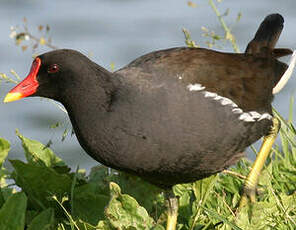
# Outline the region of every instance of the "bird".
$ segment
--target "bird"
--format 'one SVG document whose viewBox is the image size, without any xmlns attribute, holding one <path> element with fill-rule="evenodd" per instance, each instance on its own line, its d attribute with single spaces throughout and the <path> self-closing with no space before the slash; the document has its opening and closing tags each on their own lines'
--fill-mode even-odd
<svg viewBox="0 0 296 230">
<path fill-rule="evenodd" d="M 4 102 L 9 102 L 23 98 L 36 96 L 49 98 L 61 102 L 67 111 L 79 143 L 89 156 L 106 166 L 136 175 L 153 184 L 167 191 L 168 211 L 167 230 L 174 230 L 177 222 L 178 202 L 171 191 L 173 185 L 187 183 L 202 179 L 217 173 L 236 163 L 244 154 L 245 149 L 263 136 L 276 136 L 278 125 L 272 113 L 273 90 L 285 75 L 291 75 L 291 68 L 276 58 L 292 54 L 292 50 L 283 48 L 274 48 L 283 28 L 284 18 L 279 14 L 271 14 L 264 19 L 254 37 L 249 43 L 244 53 L 228 53 L 202 48 L 179 47 L 156 51 L 143 55 L 117 71 L 110 72 L 92 61 L 81 53 L 70 49 L 61 49 L 50 51 L 34 58 L 29 75 L 6 95 Z M 251 180 L 251 190 L 255 187 L 257 178 Z M 290 66 L 295 65 L 295 54 L 293 54 Z"/>
</svg>

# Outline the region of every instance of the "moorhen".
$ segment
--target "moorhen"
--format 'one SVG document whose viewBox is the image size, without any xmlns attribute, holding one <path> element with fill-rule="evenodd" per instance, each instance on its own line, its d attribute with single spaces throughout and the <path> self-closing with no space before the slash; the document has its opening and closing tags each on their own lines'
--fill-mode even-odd
<svg viewBox="0 0 296 230">
<path fill-rule="evenodd" d="M 35 58 L 28 76 L 7 94 L 3 102 L 8 102 L 29 96 L 38 96 L 50 98 L 59 101 L 65 106 L 80 144 L 91 157 L 109 167 L 137 175 L 166 190 L 179 183 L 193 182 L 219 172 L 236 162 L 243 155 L 244 149 L 263 136 L 270 134 L 274 137 L 278 128 L 273 128 L 272 105 L 273 91 L 283 75 L 291 75 L 291 69 L 296 62 L 293 54 L 291 68 L 276 59 L 292 53 L 291 49 L 274 49 L 282 29 L 284 20 L 280 14 L 273 14 L 266 17 L 244 53 L 224 53 L 202 48 L 174 48 L 153 52 L 136 59 L 125 67 L 113 73 L 106 70 L 77 51 L 65 49 L 57 50 L 43 54 Z M 175 229 L 177 217 L 177 198 L 169 196 L 167 229 Z M 257 175 L 264 161 L 259 159 L 259 166 L 255 164 L 247 182 L 245 191 L 254 190 L 257 182 Z M 265 146 L 260 154 L 267 156 L 273 140 L 266 138 Z"/>
</svg>

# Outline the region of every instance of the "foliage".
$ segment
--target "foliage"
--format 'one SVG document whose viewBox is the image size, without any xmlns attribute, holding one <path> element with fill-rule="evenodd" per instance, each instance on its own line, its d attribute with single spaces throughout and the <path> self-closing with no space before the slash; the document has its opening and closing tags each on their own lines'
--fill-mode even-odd
<svg viewBox="0 0 296 230">
<path fill-rule="evenodd" d="M 25 18 L 24 17 L 22 26 L 12 26 L 11 29 L 10 37 L 15 40 L 15 45 L 20 46 L 23 51 L 27 51 L 28 47 L 32 47 L 32 51 L 35 52 L 39 46 L 46 46 L 52 49 L 57 49 L 57 47 L 52 44 L 52 39 L 49 34 L 50 30 L 50 26 L 48 25 L 38 25 L 37 29 L 38 35 L 38 36 L 33 35 L 30 31 L 28 24 L 27 18 Z"/>
</svg>

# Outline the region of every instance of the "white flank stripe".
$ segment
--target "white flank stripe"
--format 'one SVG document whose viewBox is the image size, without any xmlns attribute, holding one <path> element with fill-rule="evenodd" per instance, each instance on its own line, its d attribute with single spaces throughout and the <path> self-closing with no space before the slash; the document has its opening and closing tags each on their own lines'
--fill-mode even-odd
<svg viewBox="0 0 296 230">
<path fill-rule="evenodd" d="M 186 87 L 190 90 L 188 91 L 200 91 L 205 89 L 205 87 L 200 84 L 190 84 Z"/>
<path fill-rule="evenodd" d="M 224 105 L 230 105 L 230 103 L 233 107 L 237 107 L 237 105 L 231 100 L 227 98 L 223 97 L 222 101 L 221 99 L 221 104 Z"/>
<path fill-rule="evenodd" d="M 232 112 L 236 114 L 237 114 L 244 113 L 242 112 L 244 111 L 239 108 L 234 108 L 233 110 L 232 108 Z"/>
<path fill-rule="evenodd" d="M 222 99 L 223 99 L 223 97 L 218 95 L 213 98 L 213 99 L 218 101 Z"/>
<path fill-rule="evenodd" d="M 255 122 L 255 119 L 247 113 L 244 113 L 239 116 L 239 120 L 242 120 L 248 122 Z"/>
<path fill-rule="evenodd" d="M 265 119 L 267 119 L 271 120 L 272 118 L 273 117 L 269 114 L 267 113 L 263 113 L 265 114 L 262 114 L 260 118 L 259 117 L 258 121 Z"/>
<path fill-rule="evenodd" d="M 235 114 L 240 114 L 238 118 L 239 120 L 247 122 L 254 122 L 266 119 L 272 120 L 272 116 L 271 115 L 267 113 L 261 114 L 256 111 L 245 112 L 236 105 L 231 99 L 221 96 L 220 96 L 215 93 L 207 91 L 204 91 L 205 87 L 200 84 L 190 84 L 186 87 L 191 91 L 203 91 L 202 94 L 203 92 L 205 98 L 210 98 L 218 102 L 222 105 L 225 106 L 230 105 L 233 107 L 232 112 Z M 296 57 L 296 50 L 295 52 L 294 51 Z M 296 63 L 296 59 L 295 57 L 295 61 Z"/>
<path fill-rule="evenodd" d="M 259 113 L 255 111 L 252 111 L 248 113 L 254 118 L 258 118 L 257 119 L 261 117 L 262 115 Z"/>
<path fill-rule="evenodd" d="M 204 94 L 206 98 L 210 97 L 214 98 L 218 96 L 216 93 L 212 93 L 212 92 L 205 91 L 205 94 Z"/>
</svg>

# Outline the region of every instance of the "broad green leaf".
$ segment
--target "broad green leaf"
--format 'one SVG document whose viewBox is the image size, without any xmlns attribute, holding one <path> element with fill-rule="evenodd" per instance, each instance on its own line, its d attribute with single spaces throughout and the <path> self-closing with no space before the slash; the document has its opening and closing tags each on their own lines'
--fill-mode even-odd
<svg viewBox="0 0 296 230">
<path fill-rule="evenodd" d="M 131 196 L 136 199 L 139 204 L 145 208 L 148 212 L 152 212 L 158 204 L 159 200 L 163 200 L 164 199 L 160 197 L 160 192 L 161 190 L 157 187 L 145 181 L 139 177 L 126 173 L 122 172 L 118 172 L 118 176 L 113 175 L 110 181 L 117 183 L 120 187 L 123 193 L 127 194 Z M 162 207 L 157 207 L 160 211 Z"/>
<path fill-rule="evenodd" d="M 111 199 L 107 208 L 106 207 L 105 213 L 111 225 L 115 228 L 119 230 L 128 229 L 141 229 L 145 230 L 151 229 L 154 225 L 154 220 L 150 217 L 145 209 L 139 205 L 137 201 L 131 196 L 125 194 L 121 194 L 121 190 L 119 186 L 111 181 L 110 185 Z"/>
<path fill-rule="evenodd" d="M 50 208 L 43 211 L 33 219 L 31 223 L 29 225 L 27 230 L 49 230 L 53 229 L 55 223 L 54 220 L 54 210 L 51 208 Z"/>
<path fill-rule="evenodd" d="M 193 189 L 195 197 L 198 202 L 200 201 L 203 203 L 205 203 L 210 192 L 211 192 L 214 185 L 218 178 L 218 175 L 214 175 L 214 176 L 209 177 L 202 180 L 196 181 L 193 185 Z"/>
<path fill-rule="evenodd" d="M 225 191 L 228 197 L 229 194 L 230 196 L 237 195 L 242 187 L 243 187 L 244 180 L 233 175 L 224 174 L 220 174 L 220 176 L 219 183 L 214 186 L 220 190 L 218 191 Z M 247 170 L 247 172 L 237 171 L 233 171 L 235 172 L 242 175 L 245 175 L 249 173 Z"/>
<path fill-rule="evenodd" d="M 0 210 L 0 229 L 3 230 L 24 230 L 25 224 L 25 214 L 27 203 L 27 199 L 25 194 L 21 192 L 14 194 L 10 197 L 8 199 Z"/>
<path fill-rule="evenodd" d="M 1 169 L 2 165 L 6 158 L 10 149 L 10 143 L 6 140 L 2 138 L 0 138 L 0 167 Z"/>
<path fill-rule="evenodd" d="M 86 222 L 96 226 L 98 224 L 100 220 L 104 219 L 104 210 L 108 203 L 110 198 L 109 196 L 102 194 L 98 193 L 97 185 L 93 183 L 89 183 L 75 188 L 74 190 L 72 211 L 74 216 Z"/>
<path fill-rule="evenodd" d="M 22 135 L 17 131 L 17 135 L 20 139 L 22 141 L 22 145 L 25 151 L 25 155 L 28 162 L 34 164 L 44 165 L 48 167 L 61 166 L 65 166 L 65 164 L 60 158 L 56 156 L 50 148 L 35 140 L 32 140 L 27 138 Z"/>
<path fill-rule="evenodd" d="M 61 197 L 65 194 L 69 194 L 71 189 L 72 180 L 69 174 L 59 174 L 53 169 L 37 165 L 27 164 L 21 161 L 17 160 L 10 160 L 11 163 L 15 170 L 13 176 L 17 185 L 22 188 L 23 192 L 24 190 L 28 196 L 29 200 L 39 207 L 43 205 L 47 206 L 49 201 L 48 198 L 54 195 Z"/>
<path fill-rule="evenodd" d="M 121 172 L 111 169 L 104 166 L 100 165 L 92 168 L 91 170 L 89 182 L 92 182 L 97 184 L 99 188 L 101 194 L 109 195 L 109 187 L 107 186 L 110 182 L 114 182 L 119 185 L 123 193 L 130 195 L 135 198 L 140 205 L 144 207 L 149 212 L 156 212 L 155 210 L 157 209 L 160 215 L 163 205 L 159 204 L 163 202 L 163 197 L 160 193 L 161 190 L 155 186 L 147 182 L 136 176 L 127 173 Z"/>
</svg>

